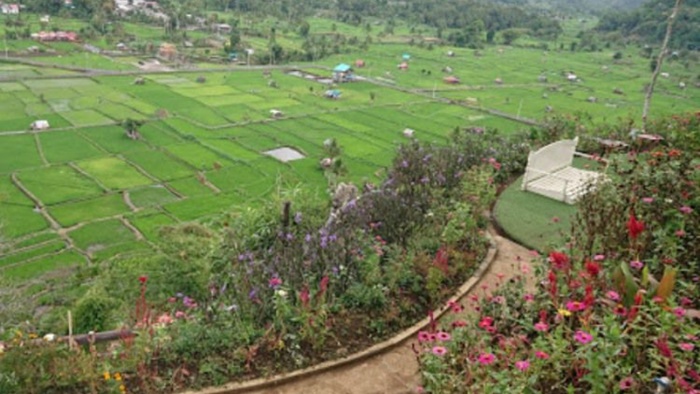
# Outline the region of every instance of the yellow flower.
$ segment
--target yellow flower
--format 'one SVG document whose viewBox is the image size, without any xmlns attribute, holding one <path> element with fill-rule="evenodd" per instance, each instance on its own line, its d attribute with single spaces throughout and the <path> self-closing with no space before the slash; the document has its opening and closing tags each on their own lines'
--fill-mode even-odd
<svg viewBox="0 0 700 394">
<path fill-rule="evenodd" d="M 564 317 L 568 317 L 571 316 L 571 312 L 569 310 L 561 308 L 562 309 L 558 309 L 558 314 Z"/>
<path fill-rule="evenodd" d="M 105 371 L 103 374 L 104 380 L 110 380 L 110 376 L 109 372 Z"/>
<path fill-rule="evenodd" d="M 30 339 L 34 339 L 38 337 L 39 336 L 35 333 L 30 333 L 29 336 Z"/>
<path fill-rule="evenodd" d="M 120 385 L 119 388 L 120 392 L 124 393 L 125 391 L 126 393 L 126 389 L 124 385 Z"/>
<path fill-rule="evenodd" d="M 117 373 L 114 374 L 114 380 L 118 381 L 122 381 L 121 374 L 117 372 Z"/>
</svg>

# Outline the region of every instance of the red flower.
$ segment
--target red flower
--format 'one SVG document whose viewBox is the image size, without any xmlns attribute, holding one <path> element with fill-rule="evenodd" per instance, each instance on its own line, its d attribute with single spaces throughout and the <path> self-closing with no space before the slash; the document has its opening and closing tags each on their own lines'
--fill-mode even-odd
<svg viewBox="0 0 700 394">
<path fill-rule="evenodd" d="M 305 307 L 308 305 L 310 298 L 309 291 L 307 287 L 305 286 L 301 291 L 299 296 L 303 306 Z"/>
<path fill-rule="evenodd" d="M 557 282 L 556 273 L 552 270 L 550 270 L 548 276 L 548 280 L 550 288 L 549 289 L 550 294 L 552 297 L 556 297 L 557 293 Z"/>
<path fill-rule="evenodd" d="M 588 273 L 591 277 L 597 277 L 601 270 L 601 267 L 599 263 L 590 261 L 586 261 L 585 266 L 585 268 Z"/>
<path fill-rule="evenodd" d="M 493 318 L 489 317 L 484 317 L 480 322 L 478 325 L 480 327 L 485 329 L 491 327 L 491 326 L 493 322 Z"/>
<path fill-rule="evenodd" d="M 139 281 L 141 284 L 145 284 L 147 281 L 148 277 L 144 275 L 143 275 L 139 277 Z"/>
<path fill-rule="evenodd" d="M 668 358 L 672 358 L 672 353 L 668 344 L 665 336 L 660 338 L 654 343 L 662 356 Z"/>
<path fill-rule="evenodd" d="M 327 276 L 325 276 L 321 279 L 320 284 L 320 291 L 323 293 L 327 290 L 329 282 L 329 277 Z"/>
<path fill-rule="evenodd" d="M 643 222 L 637 220 L 633 212 L 631 212 L 627 225 L 628 230 L 630 238 L 635 239 L 644 231 L 645 227 Z"/>
<path fill-rule="evenodd" d="M 566 254 L 559 252 L 555 251 L 550 253 L 549 257 L 549 261 L 555 269 L 560 270 L 566 270 L 569 266 L 569 262 L 570 262 L 569 258 Z"/>
</svg>

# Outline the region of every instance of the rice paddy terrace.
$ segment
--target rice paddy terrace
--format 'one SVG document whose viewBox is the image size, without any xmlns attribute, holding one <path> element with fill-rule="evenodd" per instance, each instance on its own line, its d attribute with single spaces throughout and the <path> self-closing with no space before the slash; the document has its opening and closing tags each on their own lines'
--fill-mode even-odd
<svg viewBox="0 0 700 394">
<path fill-rule="evenodd" d="M 323 68 L 304 66 L 301 70 L 328 77 L 334 64 L 362 59 L 366 65 L 355 72 L 369 80 L 339 85 L 340 99 L 324 98 L 327 87 L 313 80 L 288 74 L 282 69 L 267 71 L 236 68 L 226 71 L 143 73 L 143 84 L 134 83 L 137 75 L 83 75 L 72 71 L 17 64 L 0 64 L 0 102 L 0 221 L 10 252 L 0 257 L 0 274 L 20 281 L 62 268 L 108 260 L 120 256 L 153 253 L 161 226 L 210 217 L 227 210 L 242 209 L 264 200 L 279 182 L 300 183 L 324 193 L 328 184 L 320 167 L 325 139 L 334 138 L 340 143 L 350 182 L 373 181 L 391 161 L 396 144 L 406 140 L 401 131 L 411 127 L 419 140 L 442 143 L 457 126 L 496 127 L 505 132 L 530 127 L 493 114 L 501 113 L 513 118 L 540 119 L 548 113 L 587 112 L 600 121 L 640 115 L 644 84 L 648 83 L 648 66 L 630 51 L 622 61 L 613 62 L 611 53 L 544 52 L 540 50 L 490 47 L 479 52 L 456 48 L 449 57 L 445 48 L 431 50 L 402 44 L 380 44 L 361 54 L 338 56 L 322 61 Z M 670 77 L 660 79 L 652 110 L 655 115 L 693 110 L 700 107 L 700 88 L 678 89 L 678 83 L 693 77 L 678 63 L 669 63 Z M 119 123 L 127 118 L 144 121 L 139 139 L 129 139 Z M 265 152 L 288 147 L 304 157 L 284 162 Z M 48 130 L 30 131 L 29 125 L 40 118 L 51 124 Z M 407 70 L 396 69 L 405 53 L 410 53 Z M 444 76 L 457 76 L 459 84 L 445 84 Z M 567 80 L 567 72 L 575 72 L 579 79 L 574 83 Z M 280 111 L 284 116 L 272 119 L 270 110 Z"/>
</svg>

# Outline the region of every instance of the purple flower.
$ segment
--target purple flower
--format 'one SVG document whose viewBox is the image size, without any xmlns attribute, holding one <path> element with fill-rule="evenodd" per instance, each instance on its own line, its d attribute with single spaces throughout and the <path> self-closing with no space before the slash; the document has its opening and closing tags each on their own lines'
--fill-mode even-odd
<svg viewBox="0 0 700 394">
<path fill-rule="evenodd" d="M 251 289 L 248 295 L 249 299 L 253 300 L 254 299 L 255 299 L 257 294 L 257 290 L 255 289 Z"/>
<path fill-rule="evenodd" d="M 426 184 L 429 183 L 430 180 L 429 177 L 425 176 L 423 177 L 422 177 L 420 181 L 422 184 Z"/>
<path fill-rule="evenodd" d="M 324 249 L 327 247 L 328 241 L 328 237 L 324 235 L 324 236 L 321 237 L 320 243 L 320 247 Z"/>
<path fill-rule="evenodd" d="M 286 240 L 288 241 L 292 241 L 294 239 L 294 235 L 291 233 L 287 233 L 286 236 Z"/>
<path fill-rule="evenodd" d="M 307 233 L 304 239 L 305 239 L 305 242 L 308 243 L 311 241 L 311 235 L 308 233 Z"/>
<path fill-rule="evenodd" d="M 239 254 L 238 259 L 239 262 L 241 262 L 245 260 L 246 259 L 246 255 L 244 254 Z"/>
<path fill-rule="evenodd" d="M 693 210 L 691 207 L 687 206 L 683 206 L 679 208 L 680 212 L 684 214 L 689 214 L 694 211 Z"/>
<path fill-rule="evenodd" d="M 335 234 L 331 234 L 328 238 L 329 242 L 332 242 L 330 243 L 337 241 L 337 235 Z"/>
<path fill-rule="evenodd" d="M 403 160 L 400 165 L 403 168 L 407 168 L 408 166 L 408 162 L 405 160 Z"/>
<path fill-rule="evenodd" d="M 300 224 L 302 221 L 302 213 L 300 212 L 296 212 L 294 217 L 294 221 L 296 224 Z"/>
</svg>

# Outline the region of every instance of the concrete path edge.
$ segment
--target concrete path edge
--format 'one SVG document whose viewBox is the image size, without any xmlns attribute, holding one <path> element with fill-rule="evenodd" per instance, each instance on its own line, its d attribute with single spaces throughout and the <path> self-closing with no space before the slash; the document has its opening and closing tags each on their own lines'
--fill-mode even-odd
<svg viewBox="0 0 700 394">
<path fill-rule="evenodd" d="M 425 328 L 430 325 L 431 319 L 427 317 L 389 339 L 374 345 L 364 350 L 341 359 L 331 360 L 298 370 L 265 378 L 259 378 L 242 382 L 233 382 L 220 386 L 207 388 L 196 391 L 185 391 L 180 394 L 235 394 L 272 387 L 293 381 L 302 379 L 363 360 L 377 354 L 387 352 Z M 471 277 L 461 285 L 452 297 L 448 301 L 457 301 L 467 294 L 480 280 L 482 276 L 486 273 L 495 259 L 498 251 L 496 241 L 488 230 L 483 232 L 489 243 L 489 248 L 487 254 Z M 433 312 L 433 318 L 435 322 L 449 311 L 450 307 L 446 304 Z"/>
</svg>

